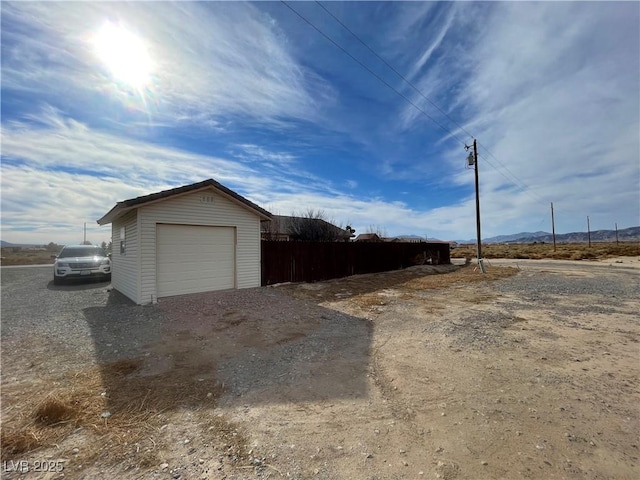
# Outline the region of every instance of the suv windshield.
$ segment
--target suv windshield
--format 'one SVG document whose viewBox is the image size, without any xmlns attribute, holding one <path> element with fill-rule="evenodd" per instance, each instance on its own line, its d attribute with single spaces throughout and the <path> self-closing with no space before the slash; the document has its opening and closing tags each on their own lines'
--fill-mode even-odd
<svg viewBox="0 0 640 480">
<path fill-rule="evenodd" d="M 77 257 L 106 256 L 105 251 L 100 247 L 95 246 L 87 247 L 64 247 L 58 256 L 58 258 Z"/>
</svg>

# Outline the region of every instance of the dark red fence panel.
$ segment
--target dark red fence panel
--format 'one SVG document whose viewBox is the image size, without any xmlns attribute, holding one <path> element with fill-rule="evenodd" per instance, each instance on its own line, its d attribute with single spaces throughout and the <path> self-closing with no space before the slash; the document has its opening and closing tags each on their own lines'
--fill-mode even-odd
<svg viewBox="0 0 640 480">
<path fill-rule="evenodd" d="M 396 270 L 423 263 L 444 264 L 450 263 L 450 244 L 422 242 L 417 243 L 387 242 L 381 243 L 347 242 L 298 242 L 268 241 L 262 240 L 261 249 L 262 286 L 285 282 L 311 282 L 343 277 L 351 275 Z"/>
</svg>

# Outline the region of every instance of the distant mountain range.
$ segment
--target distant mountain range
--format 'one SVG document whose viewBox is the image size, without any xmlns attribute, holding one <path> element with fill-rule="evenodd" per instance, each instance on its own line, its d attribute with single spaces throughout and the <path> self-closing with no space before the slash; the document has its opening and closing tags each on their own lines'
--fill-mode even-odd
<svg viewBox="0 0 640 480">
<path fill-rule="evenodd" d="M 16 244 L 0 240 L 0 247 L 28 247 L 39 246 L 41 245 L 35 244 Z"/>
<path fill-rule="evenodd" d="M 483 243 L 531 243 L 536 242 L 553 243 L 553 237 L 551 233 L 542 231 L 536 232 L 525 232 L 509 235 L 501 235 L 482 239 Z M 565 243 L 579 243 L 588 241 L 588 236 L 587 232 L 574 232 L 563 234 L 556 234 L 556 242 Z M 613 242 L 617 239 L 615 230 L 598 230 L 590 232 L 591 242 Z M 640 226 L 618 230 L 618 237 L 619 241 L 640 241 Z M 470 240 L 460 240 L 456 243 L 475 243 L 475 239 Z"/>
<path fill-rule="evenodd" d="M 538 242 L 553 243 L 552 233 L 541 231 L 535 232 L 524 232 L 508 235 L 500 235 L 482 239 L 483 243 L 529 243 Z M 556 234 L 556 241 L 562 243 L 579 243 L 588 241 L 587 232 L 573 232 L 564 234 Z M 618 239 L 625 242 L 634 241 L 640 241 L 640 226 L 636 226 L 618 230 Z M 591 232 L 591 242 L 612 242 L 616 240 L 615 230 L 599 230 Z M 23 247 L 30 246 L 37 246 L 34 244 L 14 244 L 0 240 L 0 246 L 4 247 L 19 246 Z M 423 237 L 416 235 L 398 235 L 398 237 L 408 238 L 423 239 Z M 476 239 L 469 240 L 456 240 L 457 243 L 464 244 L 475 243 Z M 437 239 L 429 237 L 428 241 L 441 241 Z"/>
</svg>

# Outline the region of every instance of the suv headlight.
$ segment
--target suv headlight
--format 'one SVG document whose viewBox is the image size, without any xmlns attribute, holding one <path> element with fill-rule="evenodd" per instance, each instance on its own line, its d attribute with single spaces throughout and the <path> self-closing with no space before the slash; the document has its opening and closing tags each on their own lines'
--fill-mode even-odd
<svg viewBox="0 0 640 480">
<path fill-rule="evenodd" d="M 110 259 L 106 258 L 104 259 L 99 263 L 102 265 L 109 265 L 110 263 Z"/>
<path fill-rule="evenodd" d="M 70 264 L 62 262 L 56 264 L 57 268 L 68 268 Z"/>
</svg>

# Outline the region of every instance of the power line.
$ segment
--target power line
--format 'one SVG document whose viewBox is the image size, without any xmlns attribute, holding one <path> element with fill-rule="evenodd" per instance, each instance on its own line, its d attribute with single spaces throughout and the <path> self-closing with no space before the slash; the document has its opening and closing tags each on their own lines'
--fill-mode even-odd
<svg viewBox="0 0 640 480">
<path fill-rule="evenodd" d="M 417 93 L 451 121 L 456 126 L 470 137 L 475 138 L 470 132 L 457 122 L 444 110 L 428 97 L 417 87 L 394 67 L 381 56 L 334 14 L 320 2 L 316 0 L 316 4 L 320 7 L 355 38 L 366 48 L 399 77 L 405 82 Z M 491 153 L 487 147 L 478 142 L 478 145 L 482 147 L 498 164 L 508 172 L 511 177 L 510 179 L 495 166 L 485 158 L 488 164 L 509 181 L 526 192 L 529 187 L 513 173 L 510 169 Z M 539 197 L 535 201 L 546 202 Z"/>
<path fill-rule="evenodd" d="M 474 138 L 472 134 L 467 131 L 464 127 L 459 124 L 434 102 L 420 91 L 416 86 L 375 51 L 363 40 L 329 10 L 317 0 L 316 3 L 337 22 L 343 27 L 365 47 L 397 75 L 417 92 L 421 97 L 427 101 L 450 120 L 455 125 L 462 131 L 466 133 L 469 137 Z"/>
<path fill-rule="evenodd" d="M 317 27 L 309 20 L 293 8 L 286 1 L 281 0 L 281 3 L 287 7 L 301 19 L 358 64 L 382 83 L 393 91 L 421 113 L 432 121 L 452 137 L 464 146 L 467 145 L 458 136 L 439 122 L 405 95 L 399 91 L 382 78 L 361 61 Z M 473 138 L 473 135 L 453 119 L 441 108 L 419 90 L 416 86 L 400 73 L 377 53 L 348 27 L 327 9 L 317 1 L 315 2 L 349 32 L 389 68 L 404 81 L 409 85 L 423 98 L 436 108 L 463 132 Z M 539 197 L 535 198 L 532 193 L 527 191 L 529 187 L 522 181 L 517 178 L 508 168 L 483 145 L 480 144 L 486 152 L 510 174 L 511 179 L 504 173 L 485 156 L 484 160 L 488 165 L 505 178 L 508 182 L 513 184 L 534 200 L 543 204 L 546 206 L 547 202 Z"/>
<path fill-rule="evenodd" d="M 508 170 L 506 166 L 502 165 L 511 175 L 512 178 L 510 178 L 502 172 L 489 160 L 487 156 L 483 156 L 484 162 L 490 165 L 493 169 L 499 173 L 512 184 L 520 189 L 523 193 L 527 195 L 532 199 L 546 206 L 547 201 L 546 201 L 541 197 L 531 191 L 529 187 L 521 181 L 513 174 Z M 496 161 L 500 161 L 494 156 L 484 147 L 485 152 L 495 159 Z"/>
<path fill-rule="evenodd" d="M 339 49 L 371 74 L 381 82 L 400 96 L 407 102 L 432 121 L 447 133 L 449 134 L 460 143 L 464 145 L 464 141 L 460 140 L 454 133 L 443 125 L 417 105 L 410 99 L 391 85 L 358 59 L 350 53 L 335 41 L 323 32 L 310 21 L 293 8 L 285 1 L 281 0 L 281 3 L 288 8 L 309 25 Z"/>
<path fill-rule="evenodd" d="M 521 180 L 503 163 L 494 155 L 492 153 L 487 147 L 478 142 L 478 143 L 490 157 L 492 157 L 500 166 L 506 170 L 511 177 L 511 181 L 517 186 L 521 188 L 525 193 L 530 187 Z M 540 197 L 537 199 L 542 202 L 546 202 Z M 503 176 L 507 177 L 503 173 Z M 532 195 L 536 195 L 534 194 L 531 192 Z M 486 162 L 486 156 L 485 159 Z"/>
</svg>

